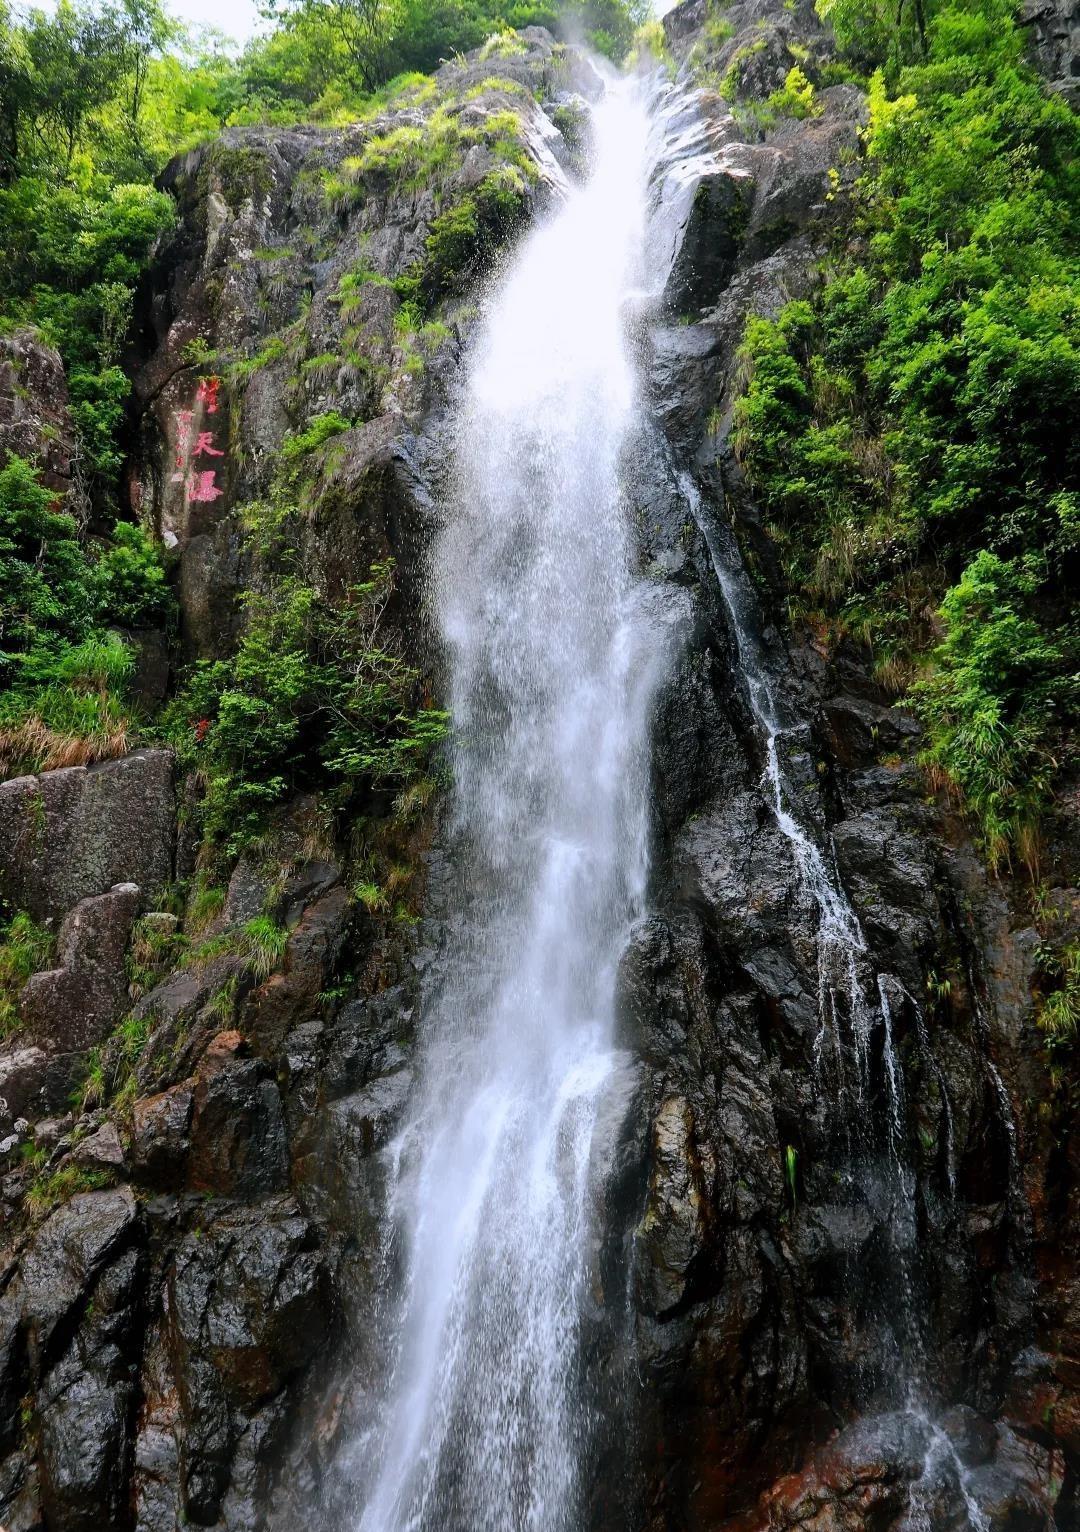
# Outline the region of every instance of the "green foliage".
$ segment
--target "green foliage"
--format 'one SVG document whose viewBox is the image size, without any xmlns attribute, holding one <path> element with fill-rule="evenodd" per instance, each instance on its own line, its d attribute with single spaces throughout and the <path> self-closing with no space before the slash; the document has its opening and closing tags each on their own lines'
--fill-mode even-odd
<svg viewBox="0 0 1080 1532">
<path fill-rule="evenodd" d="M 77 640 L 88 632 L 93 609 L 87 562 L 74 518 L 55 509 L 55 495 L 40 483 L 30 463 L 13 456 L 0 471 L 0 677 L 10 683 L 22 657 L 33 648 L 43 631 L 60 639 Z"/>
<path fill-rule="evenodd" d="M 162 623 L 170 612 L 170 600 L 160 548 L 138 524 L 118 522 L 113 530 L 111 545 L 100 555 L 94 570 L 98 608 L 104 619 L 129 628 L 149 627 Z"/>
<path fill-rule="evenodd" d="M 279 336 L 271 336 L 255 355 L 234 364 L 232 375 L 237 382 L 245 382 L 255 372 L 285 356 L 287 352 L 285 341 Z"/>
<path fill-rule="evenodd" d="M 821 107 L 816 103 L 814 86 L 799 67 L 795 65 L 788 71 L 783 87 L 772 93 L 767 100 L 767 107 L 777 115 L 800 119 L 819 114 Z"/>
<path fill-rule="evenodd" d="M 236 956 L 242 960 L 250 976 L 257 982 L 262 982 L 281 965 L 289 939 L 289 930 L 279 926 L 269 916 L 261 915 L 253 918 L 240 927 L 230 929 L 204 943 L 192 953 L 192 958 L 199 963 L 224 954 Z M 232 984 L 229 996 L 230 1005 L 235 996 L 235 984 Z"/>
<path fill-rule="evenodd" d="M 31 1185 L 26 1194 L 26 1204 L 33 1217 L 42 1217 L 77 1194 L 103 1189 L 111 1183 L 111 1178 L 107 1172 L 93 1172 L 73 1164 L 65 1164 L 55 1171 L 38 1179 Z"/>
<path fill-rule="evenodd" d="M 463 197 L 435 219 L 425 243 L 425 255 L 420 284 L 425 300 L 431 303 L 466 284 L 484 270 L 521 221 L 527 198 L 527 186 L 524 176 L 515 166 L 505 166 L 489 173 L 472 193 Z"/>
<path fill-rule="evenodd" d="M 186 946 L 186 939 L 176 928 L 175 921 L 163 919 L 161 912 L 151 912 L 137 920 L 132 931 L 126 961 L 131 999 L 137 1000 L 150 990 L 173 968 L 177 966 Z"/>
<path fill-rule="evenodd" d="M 294 460 L 316 450 L 334 435 L 350 430 L 353 423 L 336 411 L 329 411 L 312 418 L 303 432 L 287 436 L 282 446 L 282 455 L 287 460 Z"/>
<path fill-rule="evenodd" d="M 798 1174 L 797 1169 L 798 1153 L 795 1147 L 789 1144 L 784 1149 L 784 1164 L 785 1178 L 791 1200 L 792 1210 L 795 1210 L 797 1203 L 797 1182 Z"/>
<path fill-rule="evenodd" d="M 1080 1026 L 1080 941 L 1073 940 L 1042 953 L 1042 968 L 1048 983 L 1043 989 L 1037 1005 L 1037 1023 L 1053 1043 L 1073 1041 Z"/>
<path fill-rule="evenodd" d="M 831 26 L 838 45 L 845 56 L 867 71 L 886 61 L 893 68 L 926 53 L 928 16 L 938 8 L 935 0 L 844 0 L 816 0 L 817 14 Z"/>
<path fill-rule="evenodd" d="M 958 785 L 968 806 L 977 814 L 991 864 L 998 862 L 1016 845 L 1032 866 L 1036 859 L 1038 818 L 1046 803 L 1053 762 L 1046 749 L 1049 726 L 1060 703 L 1062 651 L 1026 609 L 1038 581 L 1021 567 L 985 550 L 979 553 L 945 597 L 941 608 L 947 634 L 933 654 L 934 672 L 911 691 L 917 709 L 929 729 L 925 762 L 944 770 L 949 780 Z"/>
<path fill-rule="evenodd" d="M 9 1037 L 18 1027 L 17 997 L 26 982 L 33 974 L 48 968 L 53 953 L 54 936 L 25 912 L 16 912 L 0 932 L 0 1038 Z"/>
<path fill-rule="evenodd" d="M 108 624 L 145 624 L 163 621 L 170 606 L 159 550 L 139 528 L 121 523 L 95 563 L 80 537 L 74 517 L 55 509 L 55 495 L 39 483 L 30 464 L 13 456 L 0 471 L 0 684 L 0 768 L 5 772 L 75 764 L 120 752 L 127 738 L 123 694 L 132 669 L 131 649 L 106 629 Z"/>
<path fill-rule="evenodd" d="M 324 182 L 326 195 L 333 204 L 361 199 L 371 187 L 400 186 L 413 190 L 444 184 L 460 167 L 470 146 L 483 145 L 506 167 L 515 167 L 520 176 L 533 177 L 536 171 L 522 141 L 522 125 L 519 113 L 509 108 L 487 114 L 477 123 L 463 123 L 459 113 L 441 105 L 420 123 L 405 123 L 370 138 L 359 155 L 343 160 L 339 171 L 328 173 Z"/>
<path fill-rule="evenodd" d="M 927 16 L 926 61 L 877 75 L 871 83 L 867 165 L 854 204 L 868 254 L 833 274 L 814 301 L 792 304 L 773 321 L 751 319 L 744 342 L 749 384 L 737 411 L 735 445 L 767 511 L 792 587 L 833 634 L 851 633 L 874 643 L 880 676 L 900 690 L 916 677 L 931 644 L 930 668 L 913 695 L 929 731 L 926 763 L 960 792 L 978 820 L 992 862 L 1016 852 L 1032 867 L 1037 855 L 1037 824 L 1047 808 L 1078 704 L 1077 635 L 1062 594 L 1077 579 L 1080 464 L 1080 338 L 1077 334 L 1080 134 L 1076 116 L 1060 98 L 1047 95 L 1021 61 L 1022 42 L 1008 9 L 996 0 L 952 0 Z"/>
<path fill-rule="evenodd" d="M 203 662 L 194 668 L 184 692 L 171 709 L 171 729 L 184 761 L 205 777 L 204 828 L 209 841 L 231 856 L 261 833 L 269 812 L 300 786 L 319 786 L 347 793 L 403 784 L 420 773 L 445 731 L 445 715 L 421 705 L 418 674 L 382 643 L 381 625 L 392 591 L 393 568 L 389 563 L 374 566 L 368 579 L 352 587 L 341 606 L 332 606 L 290 574 L 277 575 L 270 590 L 246 593 L 246 628 L 236 655 L 227 661 Z"/>
<path fill-rule="evenodd" d="M 103 496 L 112 486 L 121 460 L 115 440 L 131 386 L 115 361 L 127 331 L 135 285 L 154 239 L 174 222 L 172 200 L 149 185 L 115 185 L 98 172 L 90 172 L 79 185 L 56 184 L 44 174 L 25 174 L 5 187 L 0 181 L 0 311 L 11 319 L 35 325 L 60 352 L 68 371 L 72 410 L 79 437 L 81 463 L 93 490 Z"/>
</svg>

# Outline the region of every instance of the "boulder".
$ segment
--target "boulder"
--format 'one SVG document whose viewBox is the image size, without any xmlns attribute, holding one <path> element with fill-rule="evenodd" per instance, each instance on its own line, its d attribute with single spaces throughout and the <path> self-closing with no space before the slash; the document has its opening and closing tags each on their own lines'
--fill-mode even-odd
<svg viewBox="0 0 1080 1532">
<path fill-rule="evenodd" d="M 1080 108 L 1080 9 L 1075 0 L 1025 0 L 1020 10 L 1020 24 L 1027 30 L 1029 58 L 1048 82 L 1052 90 L 1062 95 L 1074 109 Z"/>
<path fill-rule="evenodd" d="M 194 1082 L 188 1080 L 157 1094 L 137 1100 L 132 1109 L 131 1158 L 136 1179 L 152 1187 L 169 1188 L 182 1183 L 188 1149 Z"/>
<path fill-rule="evenodd" d="M 107 1120 L 100 1128 L 78 1142 L 71 1155 L 72 1160 L 92 1171 L 107 1171 L 114 1172 L 122 1170 L 125 1164 L 125 1154 L 116 1126 Z"/>
<path fill-rule="evenodd" d="M 65 372 L 59 353 L 32 329 L 24 328 L 0 336 L 0 467 L 10 455 L 27 459 L 35 465 L 42 483 L 66 497 L 71 488 L 75 439 Z"/>
<path fill-rule="evenodd" d="M 29 1037 L 50 1052 L 77 1052 L 102 1041 L 112 1030 L 127 1004 L 126 950 L 142 898 L 138 885 L 123 882 L 100 896 L 82 899 L 64 920 L 57 943 L 58 967 L 32 976 L 22 990 L 19 1001 L 20 1014 Z"/>
<path fill-rule="evenodd" d="M 648 1196 L 642 1220 L 636 1232 L 639 1301 L 648 1313 L 658 1317 L 676 1308 L 686 1296 L 694 1263 L 704 1252 L 710 1195 L 707 1166 L 703 1164 L 700 1147 L 695 1141 L 693 1112 L 686 1101 L 673 1096 L 662 1103 L 652 1125 L 652 1161 Z"/>
<path fill-rule="evenodd" d="M 38 920 L 61 920 L 80 900 L 103 894 L 119 882 L 138 884 L 143 900 L 149 903 L 172 878 L 175 835 L 174 759 L 170 751 L 146 748 L 116 760 L 87 767 L 71 767 L 0 783 L 0 897 L 12 908 L 26 910 Z"/>
<path fill-rule="evenodd" d="M 736 153 L 726 156 L 735 162 L 702 173 L 694 185 L 685 216 L 678 232 L 678 246 L 664 290 L 664 306 L 676 315 L 688 314 L 715 304 L 734 271 L 750 217 L 755 185 L 750 161 L 752 153 L 743 146 L 736 146 Z"/>
</svg>

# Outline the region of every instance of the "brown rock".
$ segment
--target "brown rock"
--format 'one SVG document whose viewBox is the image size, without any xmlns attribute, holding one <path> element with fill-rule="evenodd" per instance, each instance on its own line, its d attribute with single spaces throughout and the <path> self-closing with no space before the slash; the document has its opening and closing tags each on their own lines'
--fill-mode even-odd
<svg viewBox="0 0 1080 1532">
<path fill-rule="evenodd" d="M 175 1186 L 181 1177 L 189 1145 L 189 1133 L 193 1096 L 193 1082 L 189 1080 L 181 1083 L 166 1091 L 138 1100 L 133 1107 L 132 1122 L 131 1157 L 136 1178 L 152 1186 L 164 1188 Z"/>
</svg>

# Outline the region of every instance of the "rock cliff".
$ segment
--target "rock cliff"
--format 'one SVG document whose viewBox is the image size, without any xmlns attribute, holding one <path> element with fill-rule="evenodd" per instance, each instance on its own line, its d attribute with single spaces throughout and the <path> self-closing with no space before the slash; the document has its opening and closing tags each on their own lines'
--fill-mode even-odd
<svg viewBox="0 0 1080 1532">
<path fill-rule="evenodd" d="M 1069 1101 L 1047 1096 L 1031 1001 L 1035 939 L 1006 880 L 990 880 L 955 813 L 929 798 L 916 764 L 918 726 L 877 689 L 855 644 L 827 657 L 781 621 L 769 547 L 729 443 L 743 322 L 811 288 L 828 241 L 841 237 L 865 105 L 854 86 L 824 84 L 833 48 L 809 1 L 734 0 L 720 37 L 702 0 L 685 0 L 664 21 L 681 83 L 658 80 L 652 264 L 664 280 L 633 323 L 652 419 L 632 448 L 642 565 L 686 594 L 686 641 L 656 717 L 653 913 L 637 931 L 620 973 L 622 1035 L 636 1062 L 630 1104 L 610 1151 L 588 1342 L 598 1389 L 614 1402 L 590 1502 L 596 1529 L 959 1528 L 973 1494 L 998 1532 L 1073 1526 L 1080 1450 L 1080 1316 L 1075 1271 L 1078 1181 Z M 353 896 L 348 825 L 330 832 L 313 796 L 296 798 L 234 866 L 223 900 L 199 907 L 191 813 L 198 782 L 178 783 L 169 752 L 149 750 L 0 785 L 0 892 L 54 930 L 55 959 L 19 993 L 20 1028 L 0 1052 L 5 1249 L 0 1267 L 0 1522 L 9 1532 L 277 1528 L 349 1525 L 353 1452 L 384 1360 L 379 1296 L 396 1276 L 383 1155 L 409 1095 L 416 1006 L 467 897 L 443 845 L 437 793 L 408 830 L 416 916 L 394 922 Z M 587 103 L 604 87 L 589 61 L 531 28 L 516 47 L 456 61 L 354 127 L 236 130 L 171 164 L 163 179 L 180 212 L 143 293 L 127 490 L 131 507 L 173 551 L 181 615 L 176 662 L 229 658 L 245 620 L 245 595 L 267 584 L 266 518 L 286 534 L 299 576 L 332 605 L 387 557 L 398 565 L 388 640 L 439 687 L 422 608 L 423 562 L 449 460 L 448 437 L 479 286 L 526 224 L 565 192 L 587 153 Z M 889 1053 L 877 1036 L 855 1101 L 822 1069 L 819 914 L 769 796 L 765 743 L 747 686 L 747 633 L 793 718 L 780 764 L 793 807 L 859 920 L 861 983 L 885 974 Z M 50 484 L 68 493 L 73 471 L 62 369 L 50 352 L 19 336 L 1 343 L 0 368 L 24 378 L 0 422 L 0 449 L 42 431 Z M 795 62 L 819 82 L 820 115 L 764 123 L 746 105 L 780 88 Z M 937 1406 L 932 1418 L 897 1407 L 897 1331 Z M 282 939 L 269 953 L 251 932 L 264 916 Z M 717 567 L 736 571 L 740 606 L 725 598 Z M 895 1143 L 885 1102 L 905 1104 Z"/>
</svg>

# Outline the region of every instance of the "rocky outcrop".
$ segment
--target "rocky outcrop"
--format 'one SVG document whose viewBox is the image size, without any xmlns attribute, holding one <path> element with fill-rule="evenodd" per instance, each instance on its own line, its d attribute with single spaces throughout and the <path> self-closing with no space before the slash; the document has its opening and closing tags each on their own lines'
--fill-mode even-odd
<svg viewBox="0 0 1080 1532">
<path fill-rule="evenodd" d="M 176 833 L 176 812 L 173 757 L 169 751 L 146 748 L 116 760 L 87 767 L 64 768 L 32 777 L 19 777 L 0 784 L 0 896 L 10 908 L 25 910 L 41 921 L 61 920 L 81 900 L 107 894 L 115 883 L 135 882 L 145 904 L 160 893 L 173 876 Z"/>
<path fill-rule="evenodd" d="M 80 900 L 62 923 L 57 942 L 57 967 L 32 976 L 18 998 L 25 1035 L 53 1051 L 77 1052 L 105 1040 L 127 1005 L 128 983 L 125 961 L 132 926 L 138 911 L 142 891 L 135 883 L 124 883 L 97 897 Z"/>
<path fill-rule="evenodd" d="M 1080 9 L 1075 0 L 1026 0 L 1020 11 L 1020 25 L 1027 30 L 1029 38 L 1029 56 L 1049 83 L 1051 89 L 1061 94 L 1075 110 L 1080 108 Z"/>
<path fill-rule="evenodd" d="M 31 329 L 22 329 L 0 336 L 0 466 L 12 455 L 32 461 L 42 482 L 66 498 L 72 489 L 76 446 L 64 368 L 59 353 Z"/>
<path fill-rule="evenodd" d="M 303 575 L 334 600 L 391 553 L 407 583 L 418 565 L 429 494 L 413 433 L 433 409 L 460 351 L 459 311 L 473 280 L 491 265 L 500 243 L 565 185 L 566 142 L 540 104 L 600 88 L 592 68 L 540 29 L 528 30 L 525 51 L 494 60 L 460 59 L 442 67 L 431 90 L 407 91 L 381 115 L 346 129 L 236 130 L 172 163 L 163 179 L 180 210 L 178 233 L 162 255 L 150 308 L 150 355 L 134 378 L 143 438 L 130 488 L 133 504 L 179 552 L 182 637 L 189 653 L 206 657 L 225 651 L 238 631 L 237 591 L 253 579 L 240 509 L 253 502 L 304 506 L 295 533 Z M 456 248 L 451 273 L 440 267 L 439 218 L 468 199 L 478 207 L 478 233 L 468 248 Z M 279 456 L 283 441 L 333 410 L 341 426 L 282 477 Z M 427 308 L 442 299 L 438 324 L 428 322 L 402 299 L 410 280 Z M 494 175 L 502 198 L 498 215 L 483 212 Z"/>
</svg>

